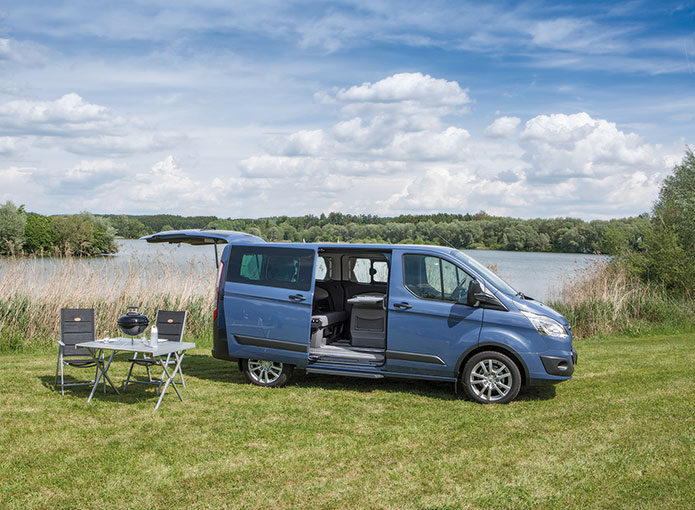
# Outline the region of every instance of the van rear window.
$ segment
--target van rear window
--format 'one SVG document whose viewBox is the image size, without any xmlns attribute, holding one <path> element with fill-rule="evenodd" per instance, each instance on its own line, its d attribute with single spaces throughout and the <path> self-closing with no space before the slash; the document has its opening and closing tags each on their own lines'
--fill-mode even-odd
<svg viewBox="0 0 695 510">
<path fill-rule="evenodd" d="M 236 246 L 232 248 L 226 281 L 241 283 L 308 291 L 311 287 L 315 254 L 314 250 L 250 246 Z"/>
</svg>

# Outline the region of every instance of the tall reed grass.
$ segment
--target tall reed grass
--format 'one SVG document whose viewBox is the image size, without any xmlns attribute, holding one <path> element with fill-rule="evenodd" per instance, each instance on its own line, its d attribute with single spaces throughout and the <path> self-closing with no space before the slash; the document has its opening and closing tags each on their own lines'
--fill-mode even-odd
<svg viewBox="0 0 695 510">
<path fill-rule="evenodd" d="M 119 316 L 126 312 L 128 306 L 136 306 L 152 320 L 159 309 L 188 310 L 185 337 L 205 341 L 211 339 L 216 273 L 214 266 L 191 260 L 189 267 L 182 268 L 170 257 L 145 258 L 133 256 L 124 263 L 110 264 L 108 260 L 102 260 L 68 257 L 46 260 L 27 258 L 7 258 L 0 260 L 0 351 L 22 350 L 49 347 L 59 336 L 59 314 L 61 308 L 95 308 L 97 337 L 108 331 L 113 336 L 120 334 L 116 321 Z"/>
<path fill-rule="evenodd" d="M 617 334 L 638 335 L 649 331 L 664 332 L 675 330 L 689 330 L 695 328 L 695 302 L 688 299 L 669 296 L 663 288 L 643 282 L 634 276 L 617 260 L 600 262 L 576 275 L 565 283 L 558 299 L 550 305 L 567 317 L 572 327 L 574 336 L 584 337 L 602 334 Z"/>
<path fill-rule="evenodd" d="M 130 256 L 125 263 L 111 264 L 106 260 L 63 257 L 48 261 L 29 258 L 0 258 L 0 351 L 10 351 L 48 348 L 59 336 L 59 313 L 61 308 L 86 307 L 95 309 L 97 335 L 101 337 L 107 330 L 113 335 L 119 334 L 116 319 L 125 312 L 128 306 L 138 306 L 145 315 L 153 319 L 159 309 L 188 310 L 186 337 L 204 343 L 211 342 L 216 276 L 216 270 L 206 261 L 190 261 L 185 268 L 170 254 L 153 257 Z M 580 337 L 602 334 L 641 334 L 649 330 L 661 331 L 695 329 L 695 302 L 671 297 L 657 287 L 645 284 L 630 275 L 626 269 L 617 263 L 603 262 L 583 271 L 564 285 L 559 298 L 550 304 L 566 316 L 572 325 L 574 335 Z"/>
</svg>

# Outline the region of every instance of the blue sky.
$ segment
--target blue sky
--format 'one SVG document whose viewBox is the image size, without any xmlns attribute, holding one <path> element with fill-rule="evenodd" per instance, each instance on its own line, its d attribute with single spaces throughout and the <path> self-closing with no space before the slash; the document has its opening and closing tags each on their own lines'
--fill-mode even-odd
<svg viewBox="0 0 695 510">
<path fill-rule="evenodd" d="M 378 214 L 485 211 L 519 217 L 575 216 L 587 219 L 621 217 L 649 211 L 662 180 L 695 141 L 695 2 L 586 2 L 579 5 L 542 2 L 279 1 L 231 2 L 227 1 L 11 2 L 0 0 L 0 203 L 9 200 L 48 215 L 62 212 L 210 214 L 226 217 L 315 214 L 333 211 Z"/>
</svg>

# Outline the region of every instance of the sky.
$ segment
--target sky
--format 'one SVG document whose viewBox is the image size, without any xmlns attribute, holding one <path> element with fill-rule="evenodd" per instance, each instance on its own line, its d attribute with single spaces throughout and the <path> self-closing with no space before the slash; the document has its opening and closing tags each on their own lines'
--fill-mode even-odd
<svg viewBox="0 0 695 510">
<path fill-rule="evenodd" d="M 650 211 L 662 181 L 695 143 L 695 2 L 494 2 L 382 0 L 358 1 L 230 0 L 0 1 L 0 204 L 8 200 L 37 213 L 172 214 L 245 218 L 337 212 L 380 215 L 478 212 L 523 218 L 572 216 L 590 220 L 631 216 Z"/>
</svg>

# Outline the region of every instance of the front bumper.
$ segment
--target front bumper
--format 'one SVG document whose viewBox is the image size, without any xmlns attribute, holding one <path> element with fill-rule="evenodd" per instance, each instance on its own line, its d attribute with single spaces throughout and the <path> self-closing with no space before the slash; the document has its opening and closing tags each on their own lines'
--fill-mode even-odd
<svg viewBox="0 0 695 510">
<path fill-rule="evenodd" d="M 541 355 L 540 357 L 546 372 L 550 375 L 568 377 L 573 374 L 575 365 L 576 365 L 578 357 L 576 350 L 572 347 L 571 354 L 571 358 L 556 356 Z"/>
</svg>

